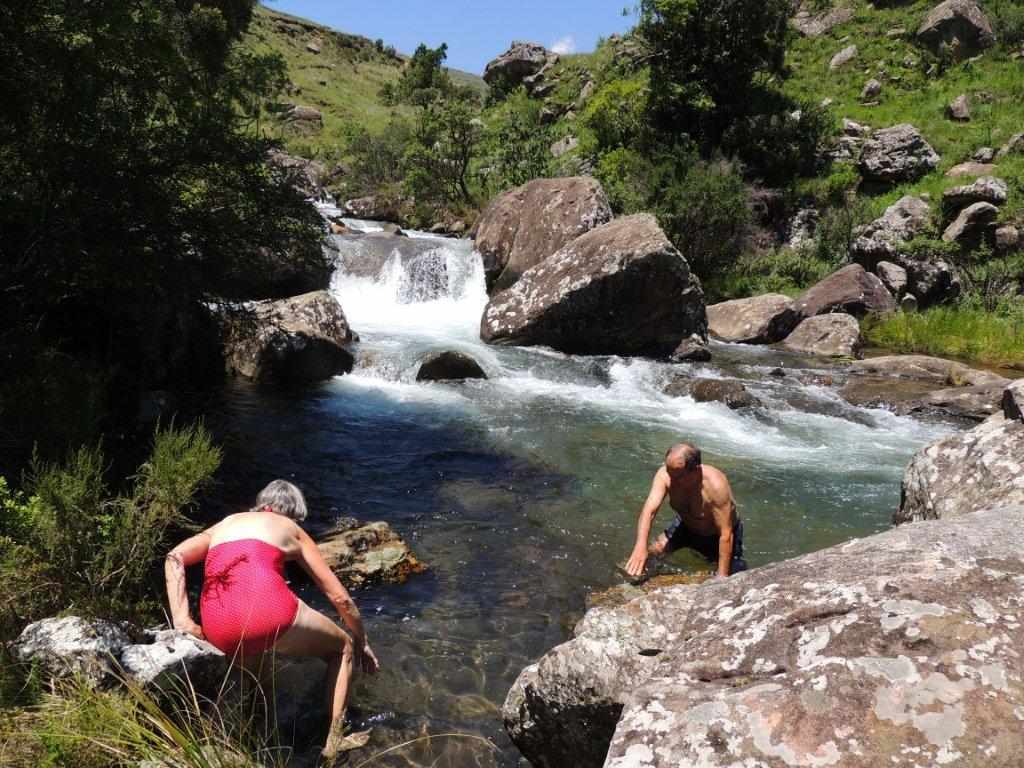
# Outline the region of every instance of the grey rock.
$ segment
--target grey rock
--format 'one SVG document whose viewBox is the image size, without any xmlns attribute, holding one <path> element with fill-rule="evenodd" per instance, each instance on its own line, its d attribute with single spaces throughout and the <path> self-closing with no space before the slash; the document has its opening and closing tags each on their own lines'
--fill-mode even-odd
<svg viewBox="0 0 1024 768">
<path fill-rule="evenodd" d="M 787 244 L 792 248 L 799 248 L 810 245 L 814 242 L 816 232 L 820 216 L 816 208 L 804 208 L 797 211 L 789 223 L 787 229 L 788 233 Z"/>
<path fill-rule="evenodd" d="M 830 71 L 834 71 L 849 63 L 858 56 L 858 49 L 856 45 L 850 45 L 835 54 L 830 61 L 829 66 Z"/>
<path fill-rule="evenodd" d="M 991 225 L 995 222 L 998 216 L 998 208 L 990 203 L 980 202 L 973 204 L 962 210 L 955 220 L 947 227 L 942 236 L 943 241 L 956 243 L 965 248 L 974 248 L 990 231 L 994 237 L 994 229 Z"/>
<path fill-rule="evenodd" d="M 576 149 L 579 145 L 579 140 L 574 136 L 568 136 L 550 145 L 550 151 L 553 157 L 558 158 Z"/>
<path fill-rule="evenodd" d="M 268 152 L 268 162 L 271 166 L 284 172 L 292 186 L 306 198 L 321 198 L 325 193 L 324 182 L 328 174 L 326 166 L 317 161 L 291 155 L 276 149 Z"/>
<path fill-rule="evenodd" d="M 873 78 L 866 82 L 861 93 L 861 100 L 866 102 L 876 100 L 881 93 L 882 89 L 882 83 L 876 79 Z"/>
<path fill-rule="evenodd" d="M 896 307 L 895 300 L 876 275 L 867 272 L 858 264 L 851 264 L 832 274 L 808 290 L 793 302 L 793 308 L 801 320 L 818 315 L 836 312 L 842 312 L 860 317 L 870 313 L 882 313 L 894 311 Z"/>
<path fill-rule="evenodd" d="M 791 351 L 803 354 L 825 357 L 842 357 L 853 358 L 859 356 L 863 341 L 858 320 L 848 314 L 835 313 L 810 317 L 800 323 L 797 327 L 782 343 L 782 347 Z"/>
<path fill-rule="evenodd" d="M 923 520 L 946 519 L 970 514 L 989 505 L 1024 504 L 1024 423 L 1015 419 L 1007 419 L 1004 414 L 985 422 L 972 430 L 944 438 L 922 449 L 914 456 L 905 472 L 902 484 L 900 506 L 893 519 L 894 525 Z"/>
<path fill-rule="evenodd" d="M 866 180 L 889 184 L 894 184 L 916 180 L 937 168 L 941 158 L 922 136 L 915 127 L 909 124 L 902 124 L 879 130 L 863 145 L 859 166 L 862 175 Z"/>
<path fill-rule="evenodd" d="M 306 50 L 311 53 L 317 55 L 321 53 L 321 47 L 318 41 L 310 41 L 306 46 Z"/>
<path fill-rule="evenodd" d="M 449 294 L 449 279 L 446 254 L 440 249 L 436 248 L 414 256 L 403 264 L 403 270 L 399 281 L 397 297 L 400 304 L 409 304 L 427 302 L 439 299 Z"/>
<path fill-rule="evenodd" d="M 396 223 L 400 222 L 400 214 L 397 203 L 393 200 L 377 195 L 371 195 L 346 201 L 344 208 L 346 215 L 352 218 Z"/>
<path fill-rule="evenodd" d="M 357 337 L 348 325 L 343 310 L 335 298 L 326 291 L 318 291 L 287 299 L 248 303 L 245 312 L 224 314 L 224 333 L 225 362 L 228 372 L 258 381 L 272 380 L 290 384 L 317 381 L 351 371 L 355 359 L 348 347 Z"/>
<path fill-rule="evenodd" d="M 147 642 L 131 644 L 122 649 L 119 660 L 122 669 L 130 678 L 146 687 L 169 691 L 173 690 L 178 681 L 185 679 L 200 694 L 209 695 L 216 691 L 224 684 L 230 664 L 228 659 L 218 650 L 208 643 L 185 633 L 169 629 L 148 633 Z"/>
<path fill-rule="evenodd" d="M 869 138 L 871 134 L 872 130 L 870 126 L 856 122 L 847 118 L 843 118 L 842 123 L 842 133 L 847 136 L 861 138 Z"/>
<path fill-rule="evenodd" d="M 293 131 L 302 135 L 310 135 L 321 132 L 323 126 L 323 117 L 320 111 L 310 106 L 294 105 L 283 114 L 283 119 L 286 125 Z"/>
<path fill-rule="evenodd" d="M 804 36 L 813 38 L 822 36 L 834 28 L 851 20 L 855 14 L 854 8 L 844 7 L 833 8 L 814 14 L 806 10 L 800 10 L 790 22 L 792 26 Z"/>
<path fill-rule="evenodd" d="M 941 259 L 926 260 L 909 258 L 901 255 L 898 262 L 908 271 L 908 291 L 914 294 L 922 308 L 953 300 L 961 293 L 962 287 L 960 278 L 954 266 Z"/>
<path fill-rule="evenodd" d="M 714 402 L 720 402 L 733 410 L 761 406 L 760 401 L 748 391 L 743 383 L 735 380 L 698 378 L 693 380 L 689 386 L 689 394 L 697 403 Z"/>
<path fill-rule="evenodd" d="M 512 287 L 492 297 L 485 309 L 481 324 L 481 336 L 487 344 L 546 345 L 570 354 L 607 354 L 668 356 L 692 333 L 706 339 L 707 323 L 702 288 L 683 257 L 667 238 L 652 215 L 642 214 L 618 219 L 583 234 L 540 263 L 526 271 Z"/>
<path fill-rule="evenodd" d="M 981 147 L 976 151 L 972 157 L 972 160 L 978 163 L 985 164 L 992 163 L 996 157 L 996 149 L 989 147 Z"/>
<path fill-rule="evenodd" d="M 1021 422 L 1024 422 L 1024 379 L 1019 379 L 1008 384 L 1004 391 L 1001 405 L 1005 419 Z"/>
<path fill-rule="evenodd" d="M 931 766 L 958 754 L 964 763 L 1006 768 L 1019 764 L 1020 740 L 992 734 L 1017 734 L 1024 695 L 1018 650 L 1024 642 L 1021 602 L 1024 598 L 1024 560 L 1019 549 L 1024 507 L 980 511 L 972 517 L 902 527 L 722 580 L 658 589 L 618 607 L 593 607 L 576 627 L 573 637 L 521 672 L 502 708 L 506 730 L 529 762 L 537 768 L 671 766 L 874 766 L 902 764 L 910 748 L 914 763 Z"/>
<path fill-rule="evenodd" d="M 1024 153 L 1024 132 L 1013 135 L 1010 139 L 997 153 L 997 159 L 1001 159 L 1010 155 Z"/>
<path fill-rule="evenodd" d="M 1001 401 L 1005 388 L 1003 384 L 994 383 L 975 386 L 955 387 L 933 391 L 919 398 L 902 403 L 896 410 L 900 413 L 907 414 L 934 413 L 972 421 L 981 422 L 1002 410 Z"/>
<path fill-rule="evenodd" d="M 900 300 L 899 308 L 901 312 L 909 314 L 916 313 L 919 309 L 919 302 L 913 293 L 906 293 Z"/>
<path fill-rule="evenodd" d="M 975 203 L 984 202 L 996 206 L 1004 205 L 1008 198 L 1008 185 L 1004 180 L 990 176 L 982 176 L 969 185 L 957 186 L 944 191 L 942 201 L 942 207 L 947 216 L 953 216 L 962 209 Z"/>
<path fill-rule="evenodd" d="M 676 363 L 699 362 L 709 362 L 712 358 L 712 354 L 705 340 L 696 334 L 682 341 L 669 357 L 670 361 Z"/>
<path fill-rule="evenodd" d="M 969 102 L 966 95 L 960 95 L 947 106 L 947 116 L 954 121 L 963 122 L 968 122 L 971 118 L 971 114 Z"/>
<path fill-rule="evenodd" d="M 907 195 L 887 208 L 882 216 L 856 231 L 856 236 L 851 246 L 851 259 L 868 269 L 873 269 L 880 261 L 898 261 L 901 254 L 901 247 L 904 243 L 928 232 L 931 227 L 931 207 L 919 197 Z"/>
<path fill-rule="evenodd" d="M 477 226 L 476 248 L 482 256 L 489 290 L 500 291 L 514 284 L 524 272 L 540 263 L 581 235 L 612 220 L 611 207 L 600 183 L 588 176 L 551 179 L 538 179 L 500 195 L 492 201 L 482 215 Z"/>
<path fill-rule="evenodd" d="M 908 282 L 908 278 L 907 271 L 902 267 L 896 264 L 885 261 L 878 263 L 875 269 L 876 274 L 885 286 L 894 297 L 898 297 L 903 295 L 906 289 Z"/>
<path fill-rule="evenodd" d="M 927 16 L 917 31 L 917 38 L 921 43 L 937 52 L 942 44 L 961 49 L 964 55 L 969 56 L 995 44 L 995 37 L 990 22 L 978 5 L 970 0 L 946 0 L 929 12 Z"/>
<path fill-rule="evenodd" d="M 488 379 L 487 375 L 478 363 L 471 357 L 463 353 L 451 351 L 446 351 L 441 353 L 431 355 L 421 364 L 416 377 L 416 381 L 460 381 L 470 379 Z"/>
<path fill-rule="evenodd" d="M 534 77 L 544 69 L 552 61 L 557 59 L 556 55 L 542 46 L 534 43 L 514 41 L 508 50 L 487 64 L 482 78 L 491 86 L 512 88 L 523 83 L 527 78 Z"/>
<path fill-rule="evenodd" d="M 797 324 L 798 317 L 792 306 L 792 300 L 781 294 L 766 294 L 759 296 L 722 302 L 707 307 L 708 326 L 710 334 L 717 339 L 734 343 L 765 344 L 779 341 L 787 336 Z"/>
</svg>

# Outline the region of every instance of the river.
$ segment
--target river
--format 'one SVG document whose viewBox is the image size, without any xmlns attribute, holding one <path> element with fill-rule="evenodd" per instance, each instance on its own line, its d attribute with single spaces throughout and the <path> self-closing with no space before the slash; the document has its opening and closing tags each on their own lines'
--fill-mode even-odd
<svg viewBox="0 0 1024 768">
<path fill-rule="evenodd" d="M 827 385 L 836 372 L 766 348 L 713 344 L 714 363 L 675 366 L 638 359 L 569 357 L 546 349 L 489 347 L 479 342 L 479 320 L 486 301 L 482 266 L 470 242 L 435 238 L 428 242 L 436 268 L 425 291 L 395 254 L 376 274 L 357 274 L 340 266 L 331 285 L 360 339 L 354 373 L 299 392 L 280 392 L 239 384 L 226 388 L 220 420 L 232 464 L 252 493 L 276 475 L 293 479 L 307 492 L 314 516 L 388 521 L 431 569 L 404 585 L 368 588 L 355 594 L 383 668 L 378 676 L 358 683 L 353 705 L 376 726 L 382 745 L 425 732 L 477 734 L 493 741 L 496 749 L 468 739 L 440 739 L 389 755 L 381 764 L 514 766 L 520 758 L 501 728 L 500 705 L 519 671 L 569 636 L 590 592 L 622 582 L 616 568 L 632 547 L 637 513 L 667 446 L 682 439 L 701 446 L 705 461 L 727 472 L 745 525 L 746 557 L 753 567 L 885 529 L 897 504 L 902 471 L 914 450 L 953 428 L 845 405 Z M 662 394 L 661 385 L 677 372 L 742 378 L 768 408 L 745 413 Z M 490 380 L 455 384 L 416 384 L 417 363 L 430 351 L 466 351 L 486 369 Z M 703 568 L 699 560 L 680 552 L 668 565 L 681 570 Z M 336 237 L 341 253 L 352 255 L 358 238 Z M 655 526 L 667 525 L 671 514 L 663 510 Z M 323 609 L 326 604 L 309 592 L 304 596 Z"/>
</svg>

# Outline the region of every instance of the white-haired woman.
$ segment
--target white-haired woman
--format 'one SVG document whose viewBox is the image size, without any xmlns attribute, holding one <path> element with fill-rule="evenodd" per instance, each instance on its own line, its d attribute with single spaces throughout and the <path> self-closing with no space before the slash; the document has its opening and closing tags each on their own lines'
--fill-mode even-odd
<svg viewBox="0 0 1024 768">
<path fill-rule="evenodd" d="M 252 510 L 230 515 L 210 528 L 180 543 L 168 554 L 165 566 L 166 584 L 174 628 L 206 640 L 246 667 L 268 650 L 285 655 L 319 657 L 327 661 L 327 700 L 331 718 L 330 737 L 324 753 L 333 753 L 338 746 L 345 707 L 354 668 L 373 674 L 380 666 L 369 645 L 361 617 L 348 592 L 327 565 L 311 537 L 297 524 L 307 516 L 306 502 L 299 488 L 284 480 L 274 480 L 261 491 Z M 284 562 L 297 561 L 334 606 L 350 633 L 296 597 L 283 578 Z M 205 572 L 200 604 L 202 627 L 192 619 L 185 584 L 185 567 L 205 561 Z"/>
</svg>

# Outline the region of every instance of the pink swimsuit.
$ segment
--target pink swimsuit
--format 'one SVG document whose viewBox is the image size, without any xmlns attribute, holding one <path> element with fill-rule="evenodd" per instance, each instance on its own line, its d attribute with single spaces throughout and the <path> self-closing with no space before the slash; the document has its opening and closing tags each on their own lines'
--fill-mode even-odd
<svg viewBox="0 0 1024 768">
<path fill-rule="evenodd" d="M 239 655 L 245 657 L 259 654 L 271 648 L 277 640 L 293 623 L 299 607 L 298 599 L 288 587 L 283 575 L 285 553 L 278 547 L 257 539 L 241 539 L 216 545 L 209 550 L 205 562 L 205 574 L 200 604 L 202 629 L 207 639 L 216 647 L 229 656 Z"/>
</svg>

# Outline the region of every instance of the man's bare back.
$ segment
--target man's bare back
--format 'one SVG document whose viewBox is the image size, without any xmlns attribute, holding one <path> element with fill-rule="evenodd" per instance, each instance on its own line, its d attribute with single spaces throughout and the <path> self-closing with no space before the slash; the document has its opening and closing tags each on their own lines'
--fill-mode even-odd
<svg viewBox="0 0 1024 768">
<path fill-rule="evenodd" d="M 664 465 L 658 469 L 652 482 L 651 490 L 639 516 L 635 546 L 626 567 L 627 573 L 635 577 L 643 573 L 649 554 L 659 556 L 683 547 L 696 550 L 715 566 L 719 575 L 725 576 L 747 567 L 742 555 L 742 528 L 729 482 L 722 471 L 702 463 L 699 450 L 688 444 L 682 443 L 668 449 Z M 649 548 L 647 544 L 654 518 L 666 498 L 678 518 Z"/>
</svg>

